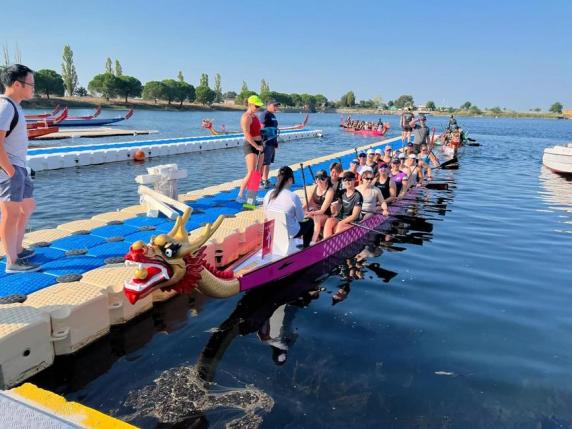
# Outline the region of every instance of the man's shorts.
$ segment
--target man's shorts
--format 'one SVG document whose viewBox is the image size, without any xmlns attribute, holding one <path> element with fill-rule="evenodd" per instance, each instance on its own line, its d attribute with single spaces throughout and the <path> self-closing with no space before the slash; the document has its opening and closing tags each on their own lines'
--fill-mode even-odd
<svg viewBox="0 0 572 429">
<path fill-rule="evenodd" d="M 269 165 L 273 163 L 274 164 L 276 147 L 274 145 L 270 145 L 266 144 L 264 148 L 264 156 L 263 165 Z"/>
<path fill-rule="evenodd" d="M 33 194 L 33 183 L 28 174 L 27 169 L 19 166 L 14 166 L 15 170 L 14 176 L 10 177 L 4 171 L 0 169 L 0 201 L 7 202 L 20 202 L 24 199 L 31 198 Z"/>
</svg>

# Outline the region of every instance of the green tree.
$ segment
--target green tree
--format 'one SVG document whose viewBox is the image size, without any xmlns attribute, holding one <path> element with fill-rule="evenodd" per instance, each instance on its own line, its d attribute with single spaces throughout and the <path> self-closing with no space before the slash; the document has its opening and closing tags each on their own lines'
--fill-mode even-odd
<svg viewBox="0 0 572 429">
<path fill-rule="evenodd" d="M 395 106 L 395 104 L 393 100 L 389 100 L 387 104 L 388 107 L 390 108 L 394 106 Z"/>
<path fill-rule="evenodd" d="M 560 102 L 556 102 L 552 104 L 549 110 L 550 112 L 554 113 L 561 114 L 564 106 Z"/>
<path fill-rule="evenodd" d="M 118 78 L 111 73 L 105 73 L 94 76 L 88 85 L 88 90 L 93 93 L 97 95 L 101 95 L 108 100 L 116 96 L 119 84 L 118 82 Z"/>
<path fill-rule="evenodd" d="M 414 105 L 414 100 L 412 96 L 410 95 L 401 95 L 398 99 L 394 101 L 394 105 L 399 109 L 402 109 L 406 107 L 413 107 Z"/>
<path fill-rule="evenodd" d="M 80 86 L 74 91 L 74 95 L 81 97 L 84 97 L 88 95 L 88 92 L 84 87 Z"/>
<path fill-rule="evenodd" d="M 236 105 L 237 104 L 244 104 L 249 96 L 256 94 L 254 91 L 249 90 L 249 89 L 245 81 L 243 81 L 241 88 L 241 90 L 237 96 L 235 100 Z"/>
<path fill-rule="evenodd" d="M 306 93 L 302 93 L 304 94 L 300 94 L 301 103 L 305 110 L 306 110 L 310 112 L 315 112 L 316 104 L 316 100 L 314 96 Z"/>
<path fill-rule="evenodd" d="M 266 103 L 270 97 L 269 96 L 270 92 L 270 88 L 269 85 L 265 79 L 262 79 L 260 85 L 260 97 L 262 101 Z"/>
<path fill-rule="evenodd" d="M 221 80 L 221 75 L 218 73 L 216 73 L 214 82 L 215 102 L 219 103 L 223 101 L 222 89 Z"/>
<path fill-rule="evenodd" d="M 343 107 L 351 107 L 355 106 L 355 96 L 353 92 L 354 91 L 348 91 L 347 93 L 343 95 L 340 99 L 340 105 Z"/>
<path fill-rule="evenodd" d="M 432 101 L 428 101 L 425 106 L 426 106 L 426 109 L 430 111 L 434 111 L 436 108 L 436 106 L 434 102 Z"/>
<path fill-rule="evenodd" d="M 112 66 L 112 62 L 111 58 L 108 57 L 106 60 L 105 67 L 105 73 L 109 73 L 111 74 L 113 73 Z"/>
<path fill-rule="evenodd" d="M 123 74 L 122 67 L 119 61 L 119 60 L 116 59 L 115 62 L 115 76 L 117 77 L 121 77 Z"/>
<path fill-rule="evenodd" d="M 233 91 L 227 91 L 222 95 L 223 99 L 227 100 L 225 99 L 233 100 L 237 98 L 237 93 Z"/>
<path fill-rule="evenodd" d="M 61 65 L 62 69 L 62 77 L 67 95 L 72 96 L 76 90 L 78 83 L 78 78 L 75 67 L 73 59 L 73 51 L 69 45 L 64 45 L 63 58 L 62 56 L 63 61 Z"/>
<path fill-rule="evenodd" d="M 481 115 L 482 113 L 481 109 L 477 108 L 479 107 L 475 105 L 471 105 L 469 109 L 469 112 L 474 115 Z"/>
<path fill-rule="evenodd" d="M 196 95 L 194 86 L 191 85 L 186 82 L 177 81 L 175 87 L 175 95 L 174 100 L 180 102 L 179 106 L 182 107 L 184 101 L 187 100 L 191 102 L 195 100 Z"/>
<path fill-rule="evenodd" d="M 177 93 L 177 81 L 172 79 L 167 79 L 162 81 L 162 82 L 164 86 L 164 90 L 162 93 L 162 99 L 167 101 L 169 105 L 175 100 Z"/>
<path fill-rule="evenodd" d="M 42 69 L 35 73 L 35 89 L 37 93 L 46 95 L 49 100 L 51 94 L 52 95 L 63 96 L 65 91 L 64 82 L 61 75 L 53 70 L 46 69 Z"/>
<path fill-rule="evenodd" d="M 325 96 L 321 94 L 318 94 L 314 96 L 315 104 L 315 106 L 321 110 L 325 110 L 327 106 L 328 102 L 328 100 Z"/>
<path fill-rule="evenodd" d="M 129 76 L 123 75 L 116 78 L 116 94 L 119 96 L 124 97 L 126 104 L 128 101 L 128 97 L 137 97 L 141 96 L 142 91 L 143 87 L 140 81 L 136 78 Z"/>
<path fill-rule="evenodd" d="M 498 106 L 492 108 L 490 108 L 489 111 L 494 114 L 498 114 L 502 113 L 502 109 Z"/>
<path fill-rule="evenodd" d="M 148 81 L 144 86 L 142 94 L 143 98 L 149 100 L 154 100 L 155 104 L 160 99 L 165 99 L 164 95 L 166 91 L 165 86 L 163 82 L 155 81 Z"/>
<path fill-rule="evenodd" d="M 303 102 L 300 94 L 294 93 L 290 93 L 289 96 L 291 100 L 291 104 L 290 105 L 294 107 L 301 107 L 303 106 Z"/>
<path fill-rule="evenodd" d="M 466 102 L 460 106 L 460 109 L 463 110 L 469 110 L 471 108 L 472 104 L 470 101 L 468 101 Z"/>
<path fill-rule="evenodd" d="M 196 101 L 204 105 L 210 105 L 215 99 L 216 95 L 214 91 L 207 86 L 200 86 L 196 88 Z"/>
<path fill-rule="evenodd" d="M 202 73 L 199 82 L 199 87 L 203 86 L 204 87 L 209 87 L 209 81 L 208 74 L 204 73 Z"/>
<path fill-rule="evenodd" d="M 179 71 L 177 76 L 177 80 L 180 82 L 185 82 L 185 81 L 182 71 Z"/>
</svg>

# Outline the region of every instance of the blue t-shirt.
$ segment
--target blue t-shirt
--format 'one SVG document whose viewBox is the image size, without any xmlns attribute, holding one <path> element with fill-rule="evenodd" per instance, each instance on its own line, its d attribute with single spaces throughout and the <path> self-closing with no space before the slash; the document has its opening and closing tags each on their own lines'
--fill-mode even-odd
<svg viewBox="0 0 572 429">
<path fill-rule="evenodd" d="M 277 137 L 278 127 L 278 123 L 275 114 L 266 110 L 260 114 L 260 121 L 263 127 L 261 131 L 262 131 L 264 140 L 266 140 L 265 144 L 270 145 L 277 147 L 278 145 Z"/>
</svg>

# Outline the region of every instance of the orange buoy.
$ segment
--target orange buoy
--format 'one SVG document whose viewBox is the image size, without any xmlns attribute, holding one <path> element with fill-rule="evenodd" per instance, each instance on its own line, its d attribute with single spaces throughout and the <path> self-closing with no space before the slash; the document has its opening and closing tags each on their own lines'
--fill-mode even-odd
<svg viewBox="0 0 572 429">
<path fill-rule="evenodd" d="M 133 157 L 134 160 L 139 161 L 144 161 L 145 159 L 145 152 L 141 150 L 137 150 L 139 151 L 136 151 Z"/>
</svg>

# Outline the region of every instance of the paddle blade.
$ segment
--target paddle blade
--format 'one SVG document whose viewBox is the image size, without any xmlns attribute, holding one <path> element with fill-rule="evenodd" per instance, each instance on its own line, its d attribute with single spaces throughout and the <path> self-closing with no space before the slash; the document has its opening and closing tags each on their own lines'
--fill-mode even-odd
<svg viewBox="0 0 572 429">
<path fill-rule="evenodd" d="M 429 182 L 431 183 L 428 183 L 424 186 L 428 189 L 439 190 L 448 190 L 448 184 L 446 183 L 439 183 Z"/>
<path fill-rule="evenodd" d="M 443 169 L 458 169 L 459 167 L 458 159 L 459 158 L 455 157 L 451 159 L 442 163 L 439 167 Z"/>
<path fill-rule="evenodd" d="M 261 174 L 259 170 L 254 170 L 251 174 L 247 184 L 246 202 L 243 205 L 244 208 L 249 209 L 254 209 L 256 204 L 256 199 L 260 184 L 261 178 Z"/>
</svg>

